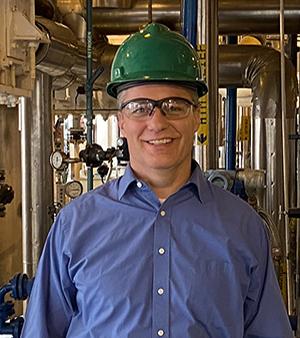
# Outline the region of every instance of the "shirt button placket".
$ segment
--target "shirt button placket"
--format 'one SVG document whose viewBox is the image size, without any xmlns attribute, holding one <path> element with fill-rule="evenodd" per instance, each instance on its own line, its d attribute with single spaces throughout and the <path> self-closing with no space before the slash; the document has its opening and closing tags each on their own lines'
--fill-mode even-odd
<svg viewBox="0 0 300 338">
<path fill-rule="evenodd" d="M 165 249 L 161 247 L 161 249 L 160 247 L 158 251 L 160 255 L 163 255 L 165 253 Z"/>
<path fill-rule="evenodd" d="M 158 215 L 154 227 L 154 245 L 156 253 L 154 256 L 153 273 L 154 277 L 153 284 L 154 289 L 153 290 L 153 333 L 152 337 L 162 337 L 167 338 L 169 329 L 169 252 L 170 230 L 170 222 L 167 210 L 162 209 L 158 211 Z"/>
<path fill-rule="evenodd" d="M 159 295 L 163 295 L 164 291 L 164 289 L 163 288 L 159 288 L 157 291 L 157 292 Z"/>
<path fill-rule="evenodd" d="M 161 329 L 157 331 L 157 335 L 160 337 L 164 336 L 164 331 Z"/>
</svg>

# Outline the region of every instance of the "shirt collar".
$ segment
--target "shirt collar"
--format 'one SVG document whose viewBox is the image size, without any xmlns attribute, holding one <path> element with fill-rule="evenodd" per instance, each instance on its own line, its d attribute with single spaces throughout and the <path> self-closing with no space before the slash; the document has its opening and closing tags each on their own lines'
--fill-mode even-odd
<svg viewBox="0 0 300 338">
<path fill-rule="evenodd" d="M 184 186 L 185 187 L 190 186 L 194 187 L 199 199 L 202 203 L 206 203 L 210 200 L 212 195 L 209 184 L 207 180 L 204 176 L 202 172 L 198 163 L 194 160 L 192 160 L 192 173 L 190 178 Z M 120 179 L 119 187 L 118 191 L 118 195 L 119 201 L 123 197 L 129 187 L 133 183 L 137 181 L 137 179 L 134 174 L 129 164 L 128 164 L 125 170 L 124 174 Z"/>
<path fill-rule="evenodd" d="M 190 177 L 190 178 L 185 185 L 186 186 L 190 186 L 194 187 L 194 191 L 197 193 L 199 200 L 203 203 L 207 203 L 212 197 L 212 195 L 209 184 L 202 171 L 200 168 L 199 164 L 194 160 L 192 160 L 192 173 Z"/>
<path fill-rule="evenodd" d="M 120 179 L 119 187 L 118 192 L 118 196 L 119 200 L 123 197 L 127 190 L 130 185 L 137 180 L 129 164 L 128 164 L 125 170 L 125 172 L 123 176 Z"/>
</svg>

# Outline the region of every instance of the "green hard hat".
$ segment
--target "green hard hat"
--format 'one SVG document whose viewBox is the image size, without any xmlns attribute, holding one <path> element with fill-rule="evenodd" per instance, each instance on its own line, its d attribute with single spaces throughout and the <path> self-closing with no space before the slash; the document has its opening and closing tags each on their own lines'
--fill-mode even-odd
<svg viewBox="0 0 300 338">
<path fill-rule="evenodd" d="M 120 88 L 124 88 L 128 85 L 133 84 L 153 82 L 168 82 L 192 87 L 196 88 L 199 96 L 200 97 L 207 93 L 207 87 L 201 76 L 201 69 L 197 53 L 190 43 L 181 35 L 171 30 L 164 25 L 156 23 L 151 23 L 125 40 L 118 50 L 113 61 L 111 71 L 111 80 L 107 86 L 107 93 L 116 98 Z"/>
</svg>

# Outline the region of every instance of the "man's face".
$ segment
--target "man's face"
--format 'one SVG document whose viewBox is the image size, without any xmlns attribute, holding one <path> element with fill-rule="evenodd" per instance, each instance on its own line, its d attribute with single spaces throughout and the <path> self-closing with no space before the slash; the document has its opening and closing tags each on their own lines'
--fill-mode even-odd
<svg viewBox="0 0 300 338">
<path fill-rule="evenodd" d="M 130 119 L 126 114 L 119 112 L 118 116 L 120 129 L 123 136 L 127 138 L 129 148 L 131 168 L 141 177 L 147 177 L 152 170 L 179 170 L 182 168 L 190 168 L 191 157 L 194 133 L 198 129 L 199 123 L 199 118 L 195 108 L 193 108 L 187 117 L 175 120 L 167 119 L 158 107 L 155 107 L 151 116 L 142 121 Z M 187 88 L 168 84 L 147 84 L 130 88 L 121 92 L 118 99 L 121 104 L 139 98 L 147 98 L 157 100 L 169 97 L 179 97 L 195 102 L 193 91 Z"/>
</svg>

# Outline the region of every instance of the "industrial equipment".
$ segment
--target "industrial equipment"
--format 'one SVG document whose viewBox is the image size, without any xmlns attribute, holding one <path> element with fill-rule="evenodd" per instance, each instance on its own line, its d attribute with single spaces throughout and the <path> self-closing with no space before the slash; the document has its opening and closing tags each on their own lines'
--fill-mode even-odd
<svg viewBox="0 0 300 338">
<path fill-rule="evenodd" d="M 14 317 L 14 302 L 5 299 L 8 294 L 15 300 L 23 300 L 27 299 L 30 294 L 34 279 L 29 279 L 27 275 L 25 274 L 18 273 L 5 285 L 0 288 L 0 334 L 5 334 L 10 335 L 14 338 L 19 338 L 20 336 L 24 320 L 22 317 Z"/>
<path fill-rule="evenodd" d="M 4 170 L 0 170 L 0 217 L 4 217 L 6 208 L 5 206 L 11 202 L 13 200 L 14 196 L 14 192 L 11 186 L 8 185 L 4 183 L 5 179 L 5 172 Z"/>
</svg>

